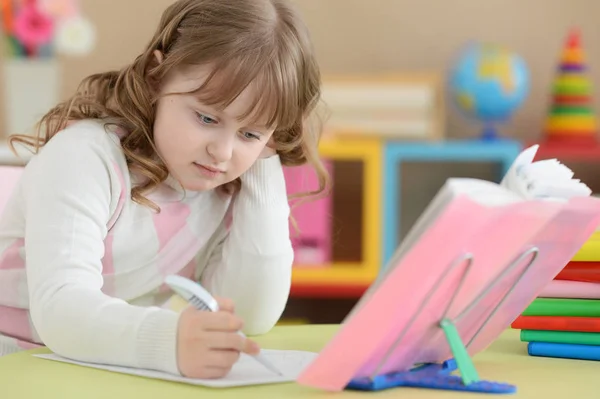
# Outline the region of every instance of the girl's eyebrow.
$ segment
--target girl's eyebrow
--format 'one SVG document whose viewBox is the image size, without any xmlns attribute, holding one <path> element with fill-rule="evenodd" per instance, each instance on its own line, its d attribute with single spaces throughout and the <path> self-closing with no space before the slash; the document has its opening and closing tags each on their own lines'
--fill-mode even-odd
<svg viewBox="0 0 600 399">
<path fill-rule="evenodd" d="M 215 115 L 216 116 L 220 116 L 224 114 L 224 112 L 220 111 L 213 106 L 207 104 L 202 101 L 198 97 L 194 96 L 191 96 L 198 107 L 199 107 L 203 110 Z"/>
<path fill-rule="evenodd" d="M 219 110 L 214 107 L 210 105 L 205 104 L 198 96 L 194 95 L 192 97 L 197 104 L 199 106 L 203 109 L 217 117 L 221 118 L 225 118 L 235 120 L 242 122 L 241 117 L 234 117 L 226 112 L 225 110 Z M 258 130 L 266 131 L 270 129 L 270 127 L 264 124 L 258 123 L 253 123 L 248 125 L 248 127 L 253 129 Z"/>
<path fill-rule="evenodd" d="M 262 130 L 269 130 L 269 127 L 265 125 L 257 124 L 252 124 L 247 127 L 249 127 L 253 129 Z"/>
</svg>

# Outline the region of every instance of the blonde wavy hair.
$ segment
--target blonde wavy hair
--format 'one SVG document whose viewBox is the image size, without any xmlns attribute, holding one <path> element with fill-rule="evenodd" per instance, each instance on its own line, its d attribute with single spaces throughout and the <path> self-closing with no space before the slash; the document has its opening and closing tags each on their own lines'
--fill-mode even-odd
<svg viewBox="0 0 600 399">
<path fill-rule="evenodd" d="M 294 166 L 310 163 L 318 177 L 319 187 L 315 190 L 301 195 L 320 195 L 328 188 L 329 178 L 318 154 L 318 145 L 321 135 L 321 122 L 317 113 L 320 101 L 321 77 L 308 32 L 299 15 L 286 0 L 177 0 L 164 11 L 156 32 L 144 51 L 130 64 L 119 70 L 90 75 L 83 80 L 73 96 L 50 110 L 38 123 L 36 135 L 11 135 L 9 142 L 14 151 L 15 142 L 27 146 L 35 153 L 55 135 L 71 122 L 86 119 L 97 119 L 126 131 L 121 143 L 130 170 L 145 177 L 144 182 L 132 188 L 132 200 L 159 209 L 143 195 L 168 178 L 168 169 L 158 155 L 154 144 L 153 129 L 160 82 L 174 69 L 200 65 L 212 65 L 212 73 L 196 93 L 206 104 L 226 108 L 252 81 L 263 90 L 247 113 L 268 118 L 270 127 L 275 127 L 274 146 L 284 166 Z M 241 183 L 238 179 L 221 187 L 229 195 L 239 188 Z M 155 60 L 157 50 L 163 55 L 162 63 Z M 218 82 L 218 90 L 211 90 L 210 81 Z"/>
</svg>

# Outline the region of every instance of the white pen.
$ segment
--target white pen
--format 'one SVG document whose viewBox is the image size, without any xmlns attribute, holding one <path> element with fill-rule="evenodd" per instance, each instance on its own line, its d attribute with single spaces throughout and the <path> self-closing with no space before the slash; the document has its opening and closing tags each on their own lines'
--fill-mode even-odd
<svg viewBox="0 0 600 399">
<path fill-rule="evenodd" d="M 198 310 L 206 310 L 214 312 L 219 310 L 218 304 L 215 298 L 199 284 L 188 279 L 177 275 L 171 275 L 166 277 L 165 282 L 170 288 Z M 252 356 L 265 367 L 271 371 L 279 375 L 283 374 L 263 355 L 260 352 L 259 354 Z M 242 331 L 237 331 L 241 336 L 245 337 Z"/>
</svg>

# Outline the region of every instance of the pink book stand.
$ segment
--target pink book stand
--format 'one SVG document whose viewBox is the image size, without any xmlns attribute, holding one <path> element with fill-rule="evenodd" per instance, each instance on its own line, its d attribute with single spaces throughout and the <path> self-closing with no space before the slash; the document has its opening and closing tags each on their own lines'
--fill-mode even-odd
<svg viewBox="0 0 600 399">
<path fill-rule="evenodd" d="M 600 199 L 590 197 L 574 198 L 567 202 L 547 201 L 526 201 L 504 206 L 485 207 L 459 195 L 444 210 L 408 251 L 397 251 L 385 273 L 371 286 L 348 316 L 334 337 L 297 379 L 299 384 L 330 391 L 349 389 L 374 391 L 400 386 L 492 393 L 513 393 L 517 388 L 513 385 L 481 380 L 470 358 L 491 344 L 561 270 L 591 235 L 600 223 Z M 450 375 L 457 368 L 461 375 Z"/>
</svg>

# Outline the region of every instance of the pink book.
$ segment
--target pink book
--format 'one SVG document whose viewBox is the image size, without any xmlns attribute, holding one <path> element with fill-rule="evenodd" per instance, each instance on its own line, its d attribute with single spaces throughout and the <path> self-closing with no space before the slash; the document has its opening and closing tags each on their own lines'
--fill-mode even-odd
<svg viewBox="0 0 600 399">
<path fill-rule="evenodd" d="M 290 219 L 290 229 L 296 264 L 304 266 L 319 265 L 325 266 L 331 259 L 332 214 L 331 207 L 332 199 L 331 195 L 315 200 L 311 199 L 296 205 L 296 200 L 292 200 L 292 209 L 291 213 L 297 225 L 295 229 Z M 318 180 L 314 171 L 307 165 L 295 167 L 286 167 L 284 171 L 288 195 L 311 191 L 318 189 Z M 332 161 L 324 161 L 325 166 L 331 176 L 333 176 Z"/>
<path fill-rule="evenodd" d="M 553 278 L 591 234 L 600 221 L 600 200 L 589 198 L 574 199 L 568 202 L 548 201 L 524 201 L 517 195 L 493 183 L 467 179 L 450 179 L 415 225 L 391 261 L 386 271 L 369 289 L 345 320 L 337 334 L 297 379 L 297 383 L 331 391 L 341 391 L 353 379 L 409 370 L 419 363 L 442 362 L 454 356 L 438 323 L 444 318 L 452 319 L 471 357 L 488 346 Z M 500 310 L 493 312 L 495 305 L 501 305 Z M 505 293 L 511 294 L 503 302 Z M 525 277 L 518 280 L 525 270 Z"/>
<path fill-rule="evenodd" d="M 600 283 L 559 280 L 554 280 L 544 287 L 539 296 L 539 297 L 552 298 L 564 298 L 587 299 L 600 299 Z"/>
<path fill-rule="evenodd" d="M 486 292 L 486 296 L 475 310 L 462 318 L 459 331 L 471 355 L 478 353 L 487 348 L 525 309 L 544 289 L 567 264 L 595 231 L 600 222 L 600 200 L 592 197 L 573 198 L 567 203 L 561 204 L 560 212 L 553 216 L 545 226 L 531 239 L 522 244 L 521 253 L 530 250 L 531 255 L 521 261 L 511 270 L 507 269 L 500 282 Z M 529 202 L 535 206 L 551 207 L 557 203 L 542 203 Z M 530 248 L 537 248 L 536 253 L 532 252 Z"/>
</svg>

